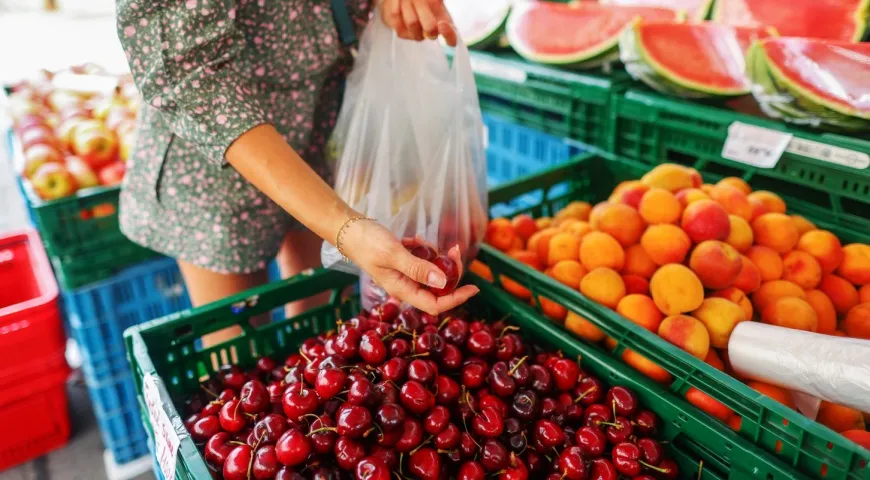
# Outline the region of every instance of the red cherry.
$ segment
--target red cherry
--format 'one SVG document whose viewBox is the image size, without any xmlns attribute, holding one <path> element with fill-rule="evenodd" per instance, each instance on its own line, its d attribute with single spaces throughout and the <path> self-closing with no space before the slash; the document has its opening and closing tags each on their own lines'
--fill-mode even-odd
<svg viewBox="0 0 870 480">
<path fill-rule="evenodd" d="M 282 401 L 283 410 L 286 416 L 292 421 L 297 422 L 305 415 L 314 413 L 320 403 L 319 399 L 315 391 L 309 388 L 306 389 L 302 383 L 289 387 L 285 392 Z"/>
<path fill-rule="evenodd" d="M 478 361 L 474 362 L 470 362 L 466 361 L 461 373 L 462 384 L 469 389 L 475 389 L 481 387 L 484 383 L 488 369 L 486 363 Z"/>
<path fill-rule="evenodd" d="M 257 449 L 254 454 L 254 458 L 251 467 L 251 471 L 255 479 L 260 480 L 272 480 L 275 476 L 281 466 L 276 455 L 276 447 L 272 445 L 266 445 Z"/>
<path fill-rule="evenodd" d="M 256 371 L 261 375 L 266 375 L 270 373 L 277 366 L 277 362 L 273 359 L 269 357 L 262 357 L 257 360 L 255 367 Z"/>
<path fill-rule="evenodd" d="M 602 404 L 595 404 L 589 406 L 584 413 L 584 425 L 595 426 L 597 427 L 600 422 L 611 422 L 612 418 L 612 410 Z"/>
<path fill-rule="evenodd" d="M 343 328 L 335 340 L 335 349 L 337 354 L 348 360 L 354 359 L 357 355 L 361 340 L 361 333 L 355 328 Z"/>
<path fill-rule="evenodd" d="M 440 361 L 442 366 L 445 370 L 452 371 L 459 369 L 462 365 L 463 357 L 461 350 L 455 345 L 448 343 L 444 345 L 444 349 L 441 355 Z"/>
<path fill-rule="evenodd" d="M 427 361 L 420 359 L 413 359 L 408 366 L 408 378 L 425 385 L 430 383 L 434 379 L 437 372 L 432 367 Z"/>
<path fill-rule="evenodd" d="M 674 460 L 670 459 L 664 459 L 658 466 L 658 473 L 661 478 L 669 479 L 675 479 L 679 477 L 679 468 L 677 464 Z"/>
<path fill-rule="evenodd" d="M 407 372 L 407 363 L 405 359 L 400 357 L 394 357 L 377 367 L 381 374 L 383 379 L 398 383 L 405 379 Z"/>
<path fill-rule="evenodd" d="M 504 426 L 502 414 L 492 407 L 481 408 L 479 413 L 475 415 L 472 421 L 472 427 L 474 432 L 481 437 L 496 438 L 502 434 Z"/>
<path fill-rule="evenodd" d="M 446 280 L 445 287 L 439 288 L 429 286 L 428 288 L 434 295 L 439 297 L 447 295 L 454 291 L 459 281 L 459 266 L 452 259 L 445 255 L 440 255 L 431 261 L 431 262 L 445 274 Z"/>
<path fill-rule="evenodd" d="M 275 446 L 278 460 L 281 464 L 288 466 L 293 466 L 298 465 L 306 461 L 310 455 L 312 448 L 310 440 L 299 430 L 294 428 L 287 431 L 281 436 Z"/>
<path fill-rule="evenodd" d="M 563 429 L 555 423 L 549 420 L 538 420 L 535 424 L 534 435 L 535 441 L 541 445 L 546 450 L 548 450 L 562 445 L 565 439 Z"/>
<path fill-rule="evenodd" d="M 391 448 L 378 445 L 373 445 L 370 450 L 370 456 L 382 460 L 390 470 L 397 469 L 399 461 L 399 455 Z"/>
<path fill-rule="evenodd" d="M 451 450 L 459 443 L 460 437 L 460 432 L 457 426 L 451 423 L 450 423 L 439 433 L 434 437 L 434 444 L 437 449 L 442 450 Z"/>
<path fill-rule="evenodd" d="M 407 308 L 401 312 L 398 318 L 399 323 L 403 329 L 412 332 L 417 332 L 422 329 L 423 324 L 421 312 L 414 308 Z"/>
<path fill-rule="evenodd" d="M 363 377 L 356 380 L 351 383 L 347 395 L 347 403 L 354 405 L 358 405 L 371 407 L 378 403 L 379 397 L 377 390 L 368 378 Z"/>
<path fill-rule="evenodd" d="M 343 370 L 337 369 L 323 369 L 318 372 L 315 383 L 315 390 L 319 398 L 323 400 L 329 399 L 336 395 L 344 389 L 348 375 Z"/>
<path fill-rule="evenodd" d="M 339 435 L 353 439 L 360 437 L 370 429 L 372 425 L 372 418 L 369 410 L 363 407 L 354 405 L 348 405 L 339 410 L 336 422 L 336 430 Z"/>
<path fill-rule="evenodd" d="M 196 442 L 204 442 L 208 440 L 217 433 L 221 431 L 220 421 L 216 415 L 206 415 L 195 422 L 190 431 L 191 435 Z"/>
<path fill-rule="evenodd" d="M 617 415 L 628 417 L 633 416 L 637 410 L 638 406 L 638 400 L 634 393 L 625 387 L 616 386 L 607 391 L 605 403 L 615 409 Z"/>
<path fill-rule="evenodd" d="M 658 419 L 655 413 L 648 410 L 640 410 L 635 416 L 634 421 L 636 430 L 640 435 L 649 436 L 654 436 L 657 432 Z"/>
<path fill-rule="evenodd" d="M 439 375 L 436 380 L 436 400 L 438 404 L 448 406 L 453 405 L 459 397 L 460 393 L 459 385 L 451 378 L 443 375 Z"/>
<path fill-rule="evenodd" d="M 499 477 L 499 480 L 527 480 L 529 475 L 528 469 L 523 461 L 518 459 L 514 453 L 512 453 L 509 462 L 509 466 L 503 471 Z"/>
<path fill-rule="evenodd" d="M 411 254 L 417 257 L 430 262 L 434 260 L 438 255 L 436 251 L 432 248 L 428 246 L 424 245 L 415 245 L 408 249 Z"/>
<path fill-rule="evenodd" d="M 385 403 L 378 408 L 375 415 L 375 421 L 385 432 L 394 431 L 404 426 L 405 412 L 400 405 L 389 403 Z"/>
<path fill-rule="evenodd" d="M 399 403 L 399 390 L 393 382 L 383 381 L 375 384 L 375 389 L 383 404 L 392 403 Z"/>
<path fill-rule="evenodd" d="M 400 311 L 397 305 L 391 302 L 387 302 L 379 306 L 372 311 L 371 314 L 372 319 L 377 321 L 390 323 L 398 317 Z"/>
<path fill-rule="evenodd" d="M 617 480 L 619 475 L 613 464 L 610 460 L 602 458 L 592 459 L 589 465 L 589 480 Z"/>
<path fill-rule="evenodd" d="M 411 454 L 408 462 L 408 466 L 411 473 L 415 475 L 422 480 L 438 480 L 441 474 L 441 462 L 439 454 L 433 449 L 428 447 L 424 447 L 418 449 Z"/>
<path fill-rule="evenodd" d="M 606 427 L 605 434 L 608 440 L 612 444 L 616 444 L 627 441 L 634 434 L 634 428 L 630 421 L 624 417 L 618 417 Z"/>
<path fill-rule="evenodd" d="M 357 465 L 366 455 L 365 447 L 361 444 L 352 439 L 345 437 L 339 437 L 335 444 L 334 453 L 336 461 L 341 469 L 348 471 L 353 471 Z"/>
<path fill-rule="evenodd" d="M 232 440 L 230 434 L 226 432 L 219 432 L 211 437 L 206 444 L 204 450 L 204 455 L 207 462 L 212 466 L 218 469 L 221 469 L 229 455 L 236 446 L 227 443 Z"/>
<path fill-rule="evenodd" d="M 229 454 L 226 459 L 223 466 L 223 478 L 226 480 L 249 480 L 248 476 L 249 466 L 252 460 L 252 450 L 250 446 L 246 445 L 238 445 Z"/>
<path fill-rule="evenodd" d="M 396 451 L 403 453 L 409 452 L 418 446 L 422 442 L 423 436 L 423 430 L 420 422 L 412 418 L 406 418 L 403 424 L 403 427 L 401 435 L 395 446 Z"/>
<path fill-rule="evenodd" d="M 400 394 L 400 399 L 403 407 L 408 411 L 417 415 L 422 415 L 434 406 L 435 401 L 433 396 L 420 382 L 409 380 L 401 387 Z"/>
<path fill-rule="evenodd" d="M 219 377 L 224 387 L 238 392 L 247 381 L 248 380 L 245 374 L 236 367 L 230 367 L 230 369 L 220 374 Z"/>
<path fill-rule="evenodd" d="M 543 365 L 537 364 L 529 366 L 529 386 L 533 389 L 540 393 L 550 393 L 553 385 L 552 376 L 548 370 Z"/>
<path fill-rule="evenodd" d="M 481 449 L 480 462 L 485 469 L 490 472 L 494 472 L 504 469 L 508 464 L 508 452 L 504 446 L 498 441 L 492 438 L 488 438 L 483 444 Z"/>
<path fill-rule="evenodd" d="M 482 357 L 488 357 L 494 354 L 496 349 L 496 341 L 494 335 L 490 332 L 486 330 L 482 330 L 472 333 L 469 337 L 466 344 L 466 348 L 473 354 Z"/>
<path fill-rule="evenodd" d="M 269 404 L 269 395 L 268 391 L 263 383 L 257 380 L 251 380 L 243 385 L 240 392 L 241 408 L 245 413 L 255 414 L 265 411 Z"/>
<path fill-rule="evenodd" d="M 478 452 L 478 446 L 476 442 L 470 433 L 466 432 L 462 432 L 460 435 L 459 448 L 462 457 L 467 458 L 471 458 L 475 457 Z"/>
<path fill-rule="evenodd" d="M 625 475 L 634 476 L 640 474 L 641 466 L 639 461 L 641 453 L 637 445 L 629 442 L 623 442 L 614 446 L 611 453 L 614 466 L 618 472 Z"/>
<path fill-rule="evenodd" d="M 275 476 L 274 480 L 305 480 L 303 476 L 288 467 L 284 466 L 280 468 Z"/>
<path fill-rule="evenodd" d="M 641 451 L 641 458 L 647 465 L 657 466 L 664 460 L 664 452 L 660 443 L 655 440 L 648 438 L 642 438 L 636 441 L 637 445 Z"/>
<path fill-rule="evenodd" d="M 594 404 L 600 403 L 604 395 L 603 384 L 596 378 L 588 376 L 581 378 L 573 392 L 578 402 L 588 406 Z"/>
<path fill-rule="evenodd" d="M 457 475 L 457 480 L 484 480 L 485 478 L 486 472 L 482 465 L 475 461 L 467 461 L 461 465 Z"/>
<path fill-rule="evenodd" d="M 247 425 L 247 418 L 240 407 L 240 402 L 237 398 L 226 403 L 221 409 L 219 417 L 221 428 L 226 431 L 233 433 L 242 431 Z"/>
<path fill-rule="evenodd" d="M 448 409 L 443 406 L 435 406 L 428 414 L 423 422 L 424 430 L 431 435 L 437 435 L 446 428 L 450 420 L 450 413 Z"/>
<path fill-rule="evenodd" d="M 287 422 L 284 417 L 278 414 L 269 414 L 256 423 L 253 430 L 253 434 L 255 439 L 262 444 L 274 444 L 288 428 Z"/>
<path fill-rule="evenodd" d="M 373 456 L 369 456 L 361 460 L 356 466 L 356 480 L 390 480 L 391 476 L 390 469 L 385 462 L 381 459 Z"/>
<path fill-rule="evenodd" d="M 560 391 L 571 391 L 577 384 L 580 373 L 580 369 L 576 362 L 568 359 L 564 358 L 554 361 L 550 368 L 556 389 Z"/>
<path fill-rule="evenodd" d="M 607 438 L 604 432 L 598 426 L 584 426 L 577 430 L 575 437 L 575 444 L 579 447 L 586 458 L 596 458 L 602 456 L 607 446 Z"/>
<path fill-rule="evenodd" d="M 410 343 L 403 338 L 397 338 L 390 341 L 389 346 L 389 350 L 390 356 L 395 357 L 404 357 L 410 354 L 411 348 Z"/>
<path fill-rule="evenodd" d="M 469 326 L 464 320 L 458 319 L 452 319 L 447 324 L 442 331 L 442 335 L 445 340 L 451 344 L 461 347 L 465 346 L 469 332 Z"/>
<path fill-rule="evenodd" d="M 203 415 L 197 412 L 190 415 L 184 420 L 185 427 L 188 431 L 192 431 L 193 426 L 197 421 L 203 417 Z"/>
<path fill-rule="evenodd" d="M 492 393 L 502 397 L 510 397 L 516 392 L 516 381 L 510 376 L 506 362 L 501 361 L 494 363 L 487 376 L 487 383 Z"/>
<path fill-rule="evenodd" d="M 571 446 L 566 449 L 559 455 L 558 462 L 558 467 L 564 477 L 570 480 L 584 480 L 588 477 L 583 453 L 579 447 L 575 446 Z"/>
<path fill-rule="evenodd" d="M 386 360 L 387 354 L 387 348 L 376 331 L 367 331 L 361 338 L 358 350 L 359 355 L 368 365 L 377 366 L 381 364 Z"/>
</svg>

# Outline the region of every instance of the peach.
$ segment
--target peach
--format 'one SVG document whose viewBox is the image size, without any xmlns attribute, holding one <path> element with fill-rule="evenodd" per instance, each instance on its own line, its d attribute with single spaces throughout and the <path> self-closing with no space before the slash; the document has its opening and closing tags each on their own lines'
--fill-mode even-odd
<svg viewBox="0 0 870 480">
<path fill-rule="evenodd" d="M 559 227 L 562 231 L 566 231 L 575 234 L 580 240 L 587 234 L 592 231 L 591 227 L 589 223 L 584 221 L 575 220 L 566 224 L 563 224 Z"/>
<path fill-rule="evenodd" d="M 870 432 L 863 430 L 854 429 L 856 430 L 849 430 L 841 432 L 840 431 L 841 435 L 854 442 L 865 449 L 870 450 Z M 865 421 L 866 424 L 866 418 Z"/>
<path fill-rule="evenodd" d="M 863 414 L 854 408 L 838 405 L 827 401 L 822 401 L 816 419 L 816 421 L 839 433 L 850 430 L 865 430 L 865 425 Z"/>
<path fill-rule="evenodd" d="M 797 229 L 794 224 L 788 216 L 780 213 L 767 213 L 758 217 L 751 222 L 755 241 L 759 245 L 766 246 L 781 254 L 787 253 L 797 245 L 799 238 L 799 234 Z"/>
<path fill-rule="evenodd" d="M 616 312 L 640 326 L 652 332 L 657 332 L 663 316 L 651 298 L 645 295 L 639 294 L 631 294 L 622 298 L 619 302 L 616 308 Z"/>
<path fill-rule="evenodd" d="M 859 303 L 866 303 L 870 302 L 870 285 L 863 285 L 858 291 Z"/>
<path fill-rule="evenodd" d="M 692 317 L 684 315 L 674 315 L 666 318 L 661 322 L 658 333 L 662 338 L 701 360 L 705 359 L 709 351 L 710 345 L 710 339 L 708 331 L 700 321 Z"/>
<path fill-rule="evenodd" d="M 661 384 L 669 384 L 673 379 L 670 373 L 646 357 L 630 349 L 625 349 L 621 355 L 622 360 L 627 364 L 653 380 Z"/>
<path fill-rule="evenodd" d="M 752 304 L 744 292 L 734 287 L 730 287 L 728 288 L 710 293 L 711 297 L 723 298 L 737 304 L 744 312 L 745 319 L 752 319 L 754 312 Z"/>
<path fill-rule="evenodd" d="M 525 244 L 534 233 L 538 231 L 538 227 L 534 219 L 530 216 L 526 214 L 521 214 L 512 218 L 511 223 L 516 233 L 522 240 Z"/>
<path fill-rule="evenodd" d="M 759 269 L 761 276 L 763 282 L 778 280 L 782 277 L 783 269 L 783 264 L 781 256 L 773 250 L 767 247 L 756 245 L 746 251 L 746 255 Z"/>
<path fill-rule="evenodd" d="M 650 224 L 675 224 L 680 220 L 682 212 L 682 206 L 673 193 L 669 191 L 659 188 L 651 188 L 642 197 L 637 208 L 643 220 Z"/>
<path fill-rule="evenodd" d="M 793 282 L 805 289 L 812 289 L 816 287 L 821 280 L 822 274 L 821 268 L 815 258 L 806 252 L 798 251 L 792 251 L 787 253 L 783 257 L 783 265 L 784 269 L 782 279 Z"/>
<path fill-rule="evenodd" d="M 549 227 L 534 233 L 528 241 L 527 250 L 531 251 L 536 253 L 540 262 L 543 264 L 547 263 L 549 256 L 549 249 L 550 241 L 556 234 L 561 232 L 557 228 Z"/>
<path fill-rule="evenodd" d="M 700 280 L 689 268 L 679 264 L 669 264 L 660 268 L 653 276 L 650 281 L 650 289 L 652 297 L 657 307 L 666 315 L 675 315 L 696 310 L 704 300 L 704 290 Z"/>
<path fill-rule="evenodd" d="M 633 181 L 619 190 L 617 198 L 610 199 L 612 203 L 622 203 L 630 206 L 638 210 L 642 198 L 650 188 L 639 181 Z"/>
<path fill-rule="evenodd" d="M 649 295 L 649 281 L 646 279 L 637 275 L 630 274 L 628 275 L 623 275 L 622 277 L 626 287 L 626 294 L 640 294 Z"/>
<path fill-rule="evenodd" d="M 746 293 L 751 293 L 757 290 L 761 284 L 761 275 L 757 266 L 745 256 L 741 256 L 741 260 L 742 264 L 740 272 L 732 284 L 732 286 L 737 288 Z"/>
<path fill-rule="evenodd" d="M 601 215 L 603 211 L 612 204 L 609 202 L 600 202 L 593 207 L 590 212 L 589 217 L 587 220 L 590 224 L 596 224 Z"/>
<path fill-rule="evenodd" d="M 805 294 L 804 290 L 799 286 L 791 282 L 783 280 L 774 280 L 776 281 L 764 282 L 757 291 L 752 294 L 752 304 L 759 313 L 770 304 L 780 299 L 792 297 L 803 299 Z"/>
<path fill-rule="evenodd" d="M 612 309 L 616 307 L 621 299 L 625 296 L 625 285 L 622 279 L 616 271 L 612 269 L 604 267 L 600 267 L 592 270 L 582 279 L 579 292 L 596 302 Z"/>
<path fill-rule="evenodd" d="M 751 220 L 753 215 L 753 209 L 746 196 L 742 191 L 734 187 L 727 185 L 718 185 L 713 187 L 709 193 L 711 199 L 722 205 L 729 214 L 736 215 L 747 220 Z"/>
<path fill-rule="evenodd" d="M 509 250 L 507 251 L 509 252 L 517 250 L 523 250 L 525 249 L 525 245 L 521 237 L 517 236 L 515 236 L 513 244 Z"/>
<path fill-rule="evenodd" d="M 625 262 L 625 253 L 622 247 L 618 241 L 608 234 L 603 232 L 593 231 L 588 234 L 583 238 L 580 246 L 579 257 L 583 266 L 590 270 L 600 267 L 605 267 L 620 271 L 623 269 Z"/>
<path fill-rule="evenodd" d="M 691 167 L 683 167 L 689 172 L 689 176 L 692 182 L 692 187 L 696 188 L 700 187 L 703 183 L 703 179 L 701 175 L 695 168 Z"/>
<path fill-rule="evenodd" d="M 856 338 L 861 338 L 870 340 L 870 303 L 861 303 L 849 310 L 843 321 L 842 327 L 844 331 L 849 337 Z"/>
<path fill-rule="evenodd" d="M 552 226 L 553 220 L 551 217 L 540 217 L 536 219 L 535 218 L 535 223 L 538 230 L 542 230 L 546 228 L 548 228 Z"/>
<path fill-rule="evenodd" d="M 681 226 L 686 232 L 693 242 L 698 243 L 708 240 L 718 240 L 723 241 L 727 239 L 730 234 L 730 222 L 728 214 L 724 208 L 716 202 L 712 200 L 700 200 L 687 206 L 682 215 Z"/>
<path fill-rule="evenodd" d="M 493 275 L 490 268 L 485 264 L 479 260 L 475 260 L 471 262 L 468 268 L 469 271 L 481 277 L 490 282 L 493 282 Z"/>
<path fill-rule="evenodd" d="M 688 235 L 683 230 L 676 226 L 667 224 L 649 226 L 641 238 L 641 245 L 644 250 L 655 263 L 659 265 L 663 265 L 671 263 L 682 263 L 691 248 L 691 241 Z"/>
<path fill-rule="evenodd" d="M 547 261 L 547 266 L 552 266 L 561 261 L 566 260 L 576 260 L 579 256 L 581 240 L 575 234 L 568 232 L 559 232 L 552 236 L 549 241 Z"/>
<path fill-rule="evenodd" d="M 525 300 L 531 298 L 531 293 L 528 289 L 512 279 L 503 276 L 500 280 L 504 289 L 515 296 Z M 515 251 L 508 254 L 510 257 L 535 269 L 540 270 L 541 266 L 536 254 L 532 252 L 519 250 L 521 251 Z"/>
<path fill-rule="evenodd" d="M 713 417 L 723 422 L 727 422 L 733 413 L 731 409 L 712 397 L 694 387 L 690 387 L 685 396 L 688 402 Z"/>
<path fill-rule="evenodd" d="M 658 187 L 672 192 L 676 192 L 684 188 L 688 188 L 695 187 L 696 178 L 688 168 L 677 164 L 672 164 L 666 163 L 655 167 L 641 178 L 641 182 L 650 187 Z"/>
<path fill-rule="evenodd" d="M 717 353 L 715 349 L 710 349 L 707 356 L 704 360 L 707 364 L 720 371 L 724 372 L 725 366 L 723 362 Z"/>
<path fill-rule="evenodd" d="M 708 331 L 710 338 L 710 345 L 717 348 L 727 348 L 731 333 L 738 323 L 748 320 L 742 308 L 736 304 L 723 298 L 714 297 L 705 299 L 700 307 L 692 313 L 692 316 L 702 322 Z"/>
<path fill-rule="evenodd" d="M 751 194 L 752 190 L 748 183 L 742 179 L 738 177 L 726 177 L 717 182 L 714 186 L 721 186 L 726 185 L 736 189 L 740 191 L 745 195 Z"/>
<path fill-rule="evenodd" d="M 815 258 L 824 274 L 829 274 L 835 271 L 841 263 L 843 259 L 843 253 L 841 243 L 837 237 L 829 231 L 821 230 L 814 230 L 802 234 L 797 244 L 796 249 L 809 254 Z"/>
<path fill-rule="evenodd" d="M 749 223 L 744 219 L 735 215 L 729 215 L 730 229 L 729 235 L 725 241 L 739 252 L 744 253 L 752 246 L 754 239 L 753 231 Z"/>
<path fill-rule="evenodd" d="M 837 329 L 837 314 L 833 304 L 829 298 L 821 290 L 810 290 L 805 292 L 804 300 L 810 305 L 817 315 L 818 321 L 817 333 L 830 334 Z"/>
<path fill-rule="evenodd" d="M 641 237 L 645 227 L 643 220 L 638 212 L 630 206 L 623 204 L 610 204 L 601 210 L 600 214 L 593 218 L 590 223 L 593 229 L 607 233 L 614 237 L 624 248 L 637 243 Z"/>
<path fill-rule="evenodd" d="M 785 202 L 777 195 L 771 192 L 759 190 L 751 193 L 746 196 L 753 208 L 753 218 L 755 218 L 766 213 L 777 213 L 784 214 L 786 210 Z"/>
<path fill-rule="evenodd" d="M 549 275 L 561 283 L 574 289 L 579 289 L 580 282 L 587 272 L 585 268 L 576 260 L 563 260 L 556 263 L 551 269 Z"/>
<path fill-rule="evenodd" d="M 804 217 L 799 215 L 790 215 L 793 222 L 801 235 L 807 232 L 817 230 L 817 227 L 810 221 Z"/>
<path fill-rule="evenodd" d="M 857 289 L 849 282 L 838 276 L 831 274 L 823 277 L 817 288 L 829 297 L 839 315 L 844 315 L 859 302 Z"/>
<path fill-rule="evenodd" d="M 706 192 L 697 188 L 687 188 L 681 190 L 677 192 L 675 196 L 684 208 L 688 205 L 697 201 L 711 198 Z"/>
<path fill-rule="evenodd" d="M 778 299 L 764 307 L 761 312 L 761 319 L 765 323 L 786 328 L 815 332 L 818 330 L 818 319 L 817 315 L 809 303 L 800 298 L 790 297 Z"/>
<path fill-rule="evenodd" d="M 568 311 L 564 324 L 565 328 L 581 338 L 593 343 L 597 343 L 601 341 L 605 338 L 604 332 L 588 320 L 576 313 Z"/>
<path fill-rule="evenodd" d="M 559 218 L 555 220 L 554 225 L 557 228 L 561 231 L 569 231 L 572 225 L 584 223 L 582 222 L 584 221 L 569 217 L 562 217 L 564 218 Z"/>
<path fill-rule="evenodd" d="M 691 254 L 689 261 L 689 266 L 706 288 L 719 289 L 730 287 L 741 271 L 742 266 L 741 255 L 731 246 L 723 242 L 708 240 L 697 245 Z"/>
<path fill-rule="evenodd" d="M 633 274 L 645 278 L 650 278 L 658 267 L 640 243 L 629 247 L 625 251 L 625 262 L 623 270 L 623 274 Z"/>
<path fill-rule="evenodd" d="M 576 220 L 588 221 L 592 207 L 588 202 L 580 201 L 572 201 L 564 208 L 557 213 L 557 217 L 568 217 L 578 219 Z"/>
<path fill-rule="evenodd" d="M 565 307 L 555 302 L 544 297 L 539 296 L 538 299 L 542 313 L 549 318 L 558 323 L 563 323 L 565 320 L 568 312 Z"/>
<path fill-rule="evenodd" d="M 842 247 L 843 259 L 836 272 L 846 280 L 858 286 L 862 286 L 870 283 L 870 245 L 855 243 Z"/>
<path fill-rule="evenodd" d="M 517 236 L 513 226 L 509 220 L 505 218 L 495 218 L 489 222 L 485 235 L 485 242 L 497 249 L 504 252 L 509 251 L 514 244 L 514 240 Z"/>
<path fill-rule="evenodd" d="M 791 392 L 780 387 L 757 381 L 750 381 L 746 383 L 749 387 L 794 410 L 796 407 Z"/>
</svg>

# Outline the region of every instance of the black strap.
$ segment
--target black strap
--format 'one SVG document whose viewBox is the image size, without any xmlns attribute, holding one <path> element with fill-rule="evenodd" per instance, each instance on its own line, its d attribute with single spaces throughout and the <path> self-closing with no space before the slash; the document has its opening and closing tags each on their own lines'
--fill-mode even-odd
<svg viewBox="0 0 870 480">
<path fill-rule="evenodd" d="M 346 0 L 331 0 L 333 16 L 341 42 L 346 46 L 352 46 L 357 44 L 357 38 L 354 23 L 349 13 Z"/>
</svg>

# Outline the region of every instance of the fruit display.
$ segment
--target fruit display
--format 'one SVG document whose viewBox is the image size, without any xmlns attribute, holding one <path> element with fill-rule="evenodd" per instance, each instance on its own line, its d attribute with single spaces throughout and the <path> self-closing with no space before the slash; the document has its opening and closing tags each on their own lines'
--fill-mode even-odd
<svg viewBox="0 0 870 480">
<path fill-rule="evenodd" d="M 748 76 L 756 86 L 754 93 L 757 101 L 768 115 L 796 124 L 826 127 L 841 130 L 866 131 L 870 126 L 870 106 L 863 100 L 864 90 L 859 79 L 867 78 L 870 71 L 870 43 L 850 43 L 792 37 L 765 40 L 754 45 L 750 51 L 748 61 Z"/>
<path fill-rule="evenodd" d="M 515 0 L 484 0 L 473 2 L 469 2 L 461 0 L 445 0 L 444 4 L 454 20 L 458 34 L 468 47 L 484 49 L 494 45 L 501 45 L 504 41 L 504 26 Z"/>
<path fill-rule="evenodd" d="M 750 321 L 830 335 L 870 340 L 870 244 L 856 243 L 843 244 L 833 233 L 818 228 L 804 217 L 788 214 L 785 202 L 773 192 L 753 189 L 741 178 L 731 177 L 706 185 L 698 171 L 676 164 L 662 164 L 649 171 L 640 179 L 621 182 L 605 201 L 594 205 L 580 201 L 571 202 L 548 217 L 534 219 L 528 215 L 492 219 L 487 230 L 486 243 L 616 313 L 719 370 L 745 381 L 729 366 L 727 346 L 732 331 L 739 322 Z M 510 293 L 539 307 L 544 314 L 585 340 L 612 348 L 617 344 L 588 319 L 547 298 L 534 298 L 528 286 L 502 276 L 499 283 Z M 705 392 L 689 389 L 686 400 L 738 430 L 742 418 Z M 866 429 L 863 413 L 838 405 L 817 420 L 837 432 Z M 625 348 L 620 354 L 624 362 L 661 384 L 673 382 L 671 373 L 640 353 Z M 749 381 L 748 386 L 794 408 L 791 393 L 772 385 Z M 486 266 L 477 261 L 469 269 L 491 279 Z"/>
<path fill-rule="evenodd" d="M 22 82 L 12 87 L 9 100 L 9 111 L 23 157 L 20 173 L 23 181 L 28 184 L 39 198 L 47 201 L 74 195 L 77 191 L 99 186 L 117 186 L 123 177 L 125 169 L 124 164 L 133 142 L 138 98 L 131 79 L 125 76 L 112 79 L 117 86 L 110 93 L 54 85 L 54 80 L 61 76 L 75 76 L 87 82 L 87 78 L 95 78 L 97 83 L 104 83 L 108 75 L 96 66 L 76 66 L 65 72 L 44 72 L 35 80 Z"/>
<path fill-rule="evenodd" d="M 724 97 L 750 94 L 751 84 L 746 76 L 746 61 L 744 54 L 756 40 L 768 37 L 775 33 L 772 29 L 764 27 L 734 27 L 712 23 L 684 24 L 665 22 L 654 23 L 640 21 L 627 29 L 620 40 L 620 57 L 627 70 L 634 78 L 663 93 L 684 98 Z"/>
<path fill-rule="evenodd" d="M 184 423 L 216 477 L 226 480 L 330 478 L 355 478 L 361 480 L 400 478 L 482 480 L 489 477 L 505 480 L 554 479 L 678 478 L 679 465 L 666 455 L 666 446 L 655 439 L 660 422 L 656 414 L 644 408 L 632 390 L 619 386 L 607 387 L 600 379 L 585 372 L 575 360 L 542 350 L 524 340 L 518 327 L 493 319 L 476 318 L 460 310 L 435 317 L 389 302 L 338 324 L 336 329 L 304 341 L 299 351 L 283 359 L 260 357 L 251 371 L 229 365 L 201 385 L 201 391 L 185 399 L 188 417 Z"/>
<path fill-rule="evenodd" d="M 772 26 L 783 36 L 793 36 L 814 38 L 845 42 L 858 42 L 863 38 L 867 28 L 870 5 L 864 0 L 793 0 L 785 4 L 780 0 L 729 0 L 715 2 L 712 17 L 714 22 L 739 26 Z"/>
</svg>

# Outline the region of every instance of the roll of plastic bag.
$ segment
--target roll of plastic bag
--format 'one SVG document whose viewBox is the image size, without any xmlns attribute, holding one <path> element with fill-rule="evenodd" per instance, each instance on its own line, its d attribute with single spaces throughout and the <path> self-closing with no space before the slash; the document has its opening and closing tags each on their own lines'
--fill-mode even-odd
<svg viewBox="0 0 870 480">
<path fill-rule="evenodd" d="M 870 411 L 870 341 L 832 336 L 790 329 L 754 322 L 742 322 L 734 330 L 729 340 L 728 353 L 732 367 L 740 375 L 813 396 L 837 404 L 854 408 L 865 412 Z"/>
</svg>

